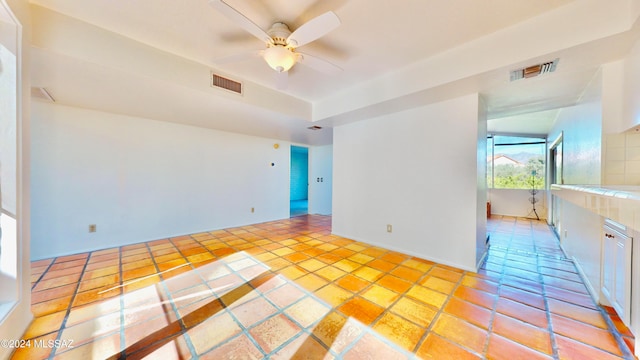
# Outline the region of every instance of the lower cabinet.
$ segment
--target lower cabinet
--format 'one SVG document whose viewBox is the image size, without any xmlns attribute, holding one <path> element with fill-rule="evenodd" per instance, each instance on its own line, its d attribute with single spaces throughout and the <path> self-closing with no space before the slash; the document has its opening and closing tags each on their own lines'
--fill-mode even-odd
<svg viewBox="0 0 640 360">
<path fill-rule="evenodd" d="M 633 238 L 627 235 L 625 227 L 609 220 L 605 220 L 602 245 L 603 243 L 602 284 L 601 289 L 603 294 L 615 310 L 626 325 L 629 326 L 631 319 L 631 280 L 632 252 Z"/>
</svg>

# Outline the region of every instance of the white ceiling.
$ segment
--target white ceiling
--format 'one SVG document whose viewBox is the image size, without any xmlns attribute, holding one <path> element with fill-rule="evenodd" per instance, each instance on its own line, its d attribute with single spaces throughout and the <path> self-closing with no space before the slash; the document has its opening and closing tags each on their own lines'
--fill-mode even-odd
<svg viewBox="0 0 640 360">
<path fill-rule="evenodd" d="M 512 132 L 535 133 L 548 131 L 557 111 L 546 111 L 574 104 L 601 64 L 624 56 L 637 36 L 628 8 L 630 0 L 613 0 L 605 4 L 597 0 L 448 0 L 405 0 L 393 3 L 387 0 L 225 0 L 265 30 L 276 21 L 285 22 L 293 29 L 325 11 L 333 10 L 341 20 L 341 26 L 321 39 L 304 46 L 300 50 L 328 60 L 344 69 L 342 73 L 330 77 L 299 64 L 291 70 L 288 88 L 282 92 L 275 89 L 275 73 L 260 58 L 236 63 L 215 64 L 215 59 L 265 47 L 261 42 L 219 13 L 204 0 L 31 0 L 33 18 L 32 85 L 47 88 L 57 103 L 280 139 L 307 144 L 331 143 L 331 129 L 310 132 L 312 123 L 328 127 L 435 101 L 444 97 L 479 91 L 486 101 L 490 118 L 510 118 L 489 123 Z M 557 72 L 530 79 L 509 83 L 509 70 L 548 61 L 560 58 Z M 244 96 L 228 94 L 209 87 L 210 70 L 240 81 L 244 84 Z M 513 116 L 541 112 L 519 120 Z"/>
</svg>

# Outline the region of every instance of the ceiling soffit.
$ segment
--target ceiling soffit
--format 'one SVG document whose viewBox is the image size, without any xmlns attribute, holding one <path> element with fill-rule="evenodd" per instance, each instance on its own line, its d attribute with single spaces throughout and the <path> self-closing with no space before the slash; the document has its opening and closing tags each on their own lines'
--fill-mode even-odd
<svg viewBox="0 0 640 360">
<path fill-rule="evenodd" d="M 277 92 L 261 79 L 251 82 L 253 72 L 247 73 L 247 77 L 237 77 L 232 73 L 217 68 L 216 73 L 243 82 L 243 96 L 221 92 L 208 86 L 213 67 L 204 61 L 188 59 L 142 43 L 122 35 L 33 4 L 33 45 L 52 55 L 73 58 L 142 79 L 153 79 L 168 87 L 184 88 L 207 95 L 211 102 L 229 102 L 253 109 L 262 109 L 272 117 L 281 113 L 283 119 L 297 119 L 303 122 L 320 121 L 324 127 L 381 115 L 472 92 L 484 93 L 492 117 L 508 116 L 512 108 L 519 107 L 519 111 L 540 111 L 546 106 L 557 107 L 571 104 L 574 95 L 568 95 L 563 99 L 541 99 L 539 103 L 528 106 L 522 104 L 524 96 L 519 97 L 505 82 L 509 71 L 518 66 L 527 66 L 534 61 L 545 61 L 556 55 L 562 55 L 557 73 L 557 79 L 575 78 L 574 87 L 584 84 L 575 73 L 584 73 L 585 78 L 605 60 L 615 57 L 635 36 L 625 37 L 626 44 L 613 46 L 615 51 L 598 51 L 610 55 L 606 58 L 591 56 L 591 52 L 602 48 L 590 44 L 607 45 L 606 39 L 613 38 L 631 29 L 629 14 L 623 11 L 624 7 L 593 0 L 572 2 L 508 27 L 408 64 L 400 64 L 392 70 L 378 69 L 378 73 L 364 81 L 346 83 L 329 79 L 318 79 L 315 74 L 305 86 L 319 81 L 319 88 L 333 83 L 334 89 L 315 99 L 295 96 L 296 88 L 286 92 Z M 539 81 L 540 93 L 546 92 L 543 81 L 557 87 L 549 77 Z M 343 11 L 348 12 L 350 2 L 342 1 Z M 40 0 L 46 6 L 55 5 L 55 1 Z M 579 93 L 581 89 L 563 89 L 564 92 Z M 64 80 L 59 78 L 57 86 L 63 87 Z M 261 112 L 250 110 L 259 119 Z M 584 57 L 572 56 L 574 50 Z M 349 78 L 348 67 L 343 78 Z M 625 5 L 627 0 L 614 0 Z M 517 93 L 526 93 L 527 89 L 520 89 Z M 106 92 L 95 96 L 111 96 Z M 504 94 L 516 95 L 506 99 Z M 265 64 L 254 64 L 256 69 Z"/>
</svg>

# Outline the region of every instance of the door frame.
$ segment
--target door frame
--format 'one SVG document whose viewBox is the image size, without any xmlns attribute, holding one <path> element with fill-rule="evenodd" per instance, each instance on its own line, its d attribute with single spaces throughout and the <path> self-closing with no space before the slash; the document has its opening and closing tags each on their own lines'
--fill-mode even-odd
<svg viewBox="0 0 640 360">
<path fill-rule="evenodd" d="M 563 167 L 563 132 L 561 132 L 554 141 L 551 142 L 548 148 L 548 154 L 549 158 L 548 163 L 548 182 L 550 202 L 549 212 L 550 214 L 549 219 L 549 223 L 560 240 L 561 226 L 559 199 L 553 195 L 551 188 L 552 184 L 564 184 Z"/>
<path fill-rule="evenodd" d="M 310 193 L 310 179 L 309 181 L 310 172 L 311 148 L 308 146 L 291 144 L 289 154 L 290 158 L 289 175 L 289 189 L 290 187 L 289 196 L 289 204 L 291 204 L 292 198 L 291 199 L 292 174 L 293 160 L 294 148 L 306 149 L 307 158 L 306 165 L 306 174 L 307 172 L 306 181 L 306 190 L 307 210 L 307 214 L 309 213 Z M 290 212 L 289 216 L 291 217 L 291 205 L 290 208 Z"/>
</svg>

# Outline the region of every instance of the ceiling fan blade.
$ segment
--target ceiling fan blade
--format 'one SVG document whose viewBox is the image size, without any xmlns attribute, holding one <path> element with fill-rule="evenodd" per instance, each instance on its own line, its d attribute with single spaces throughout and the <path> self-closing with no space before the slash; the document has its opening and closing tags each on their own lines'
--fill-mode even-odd
<svg viewBox="0 0 640 360">
<path fill-rule="evenodd" d="M 302 46 L 315 40 L 325 35 L 338 27 L 341 23 L 336 14 L 331 11 L 325 13 L 305 23 L 292 33 L 290 35 L 287 39 L 287 44 L 294 48 Z"/>
<path fill-rule="evenodd" d="M 264 51 L 265 50 L 251 50 L 253 51 L 243 52 L 239 53 L 214 59 L 213 62 L 217 64 L 222 64 L 234 62 L 239 62 L 249 60 L 256 58 L 261 57 Z"/>
<path fill-rule="evenodd" d="M 239 26 L 262 41 L 268 44 L 273 42 L 272 38 L 262 29 L 258 26 L 255 23 L 222 0 L 210 0 L 209 4 Z"/>
<path fill-rule="evenodd" d="M 308 54 L 296 52 L 300 55 L 298 62 L 311 68 L 318 71 L 328 74 L 334 74 L 343 71 L 343 69 L 336 65 L 328 61 Z"/>
<path fill-rule="evenodd" d="M 276 88 L 279 90 L 285 90 L 288 86 L 288 71 L 283 71 L 281 72 L 276 72 Z"/>
</svg>

